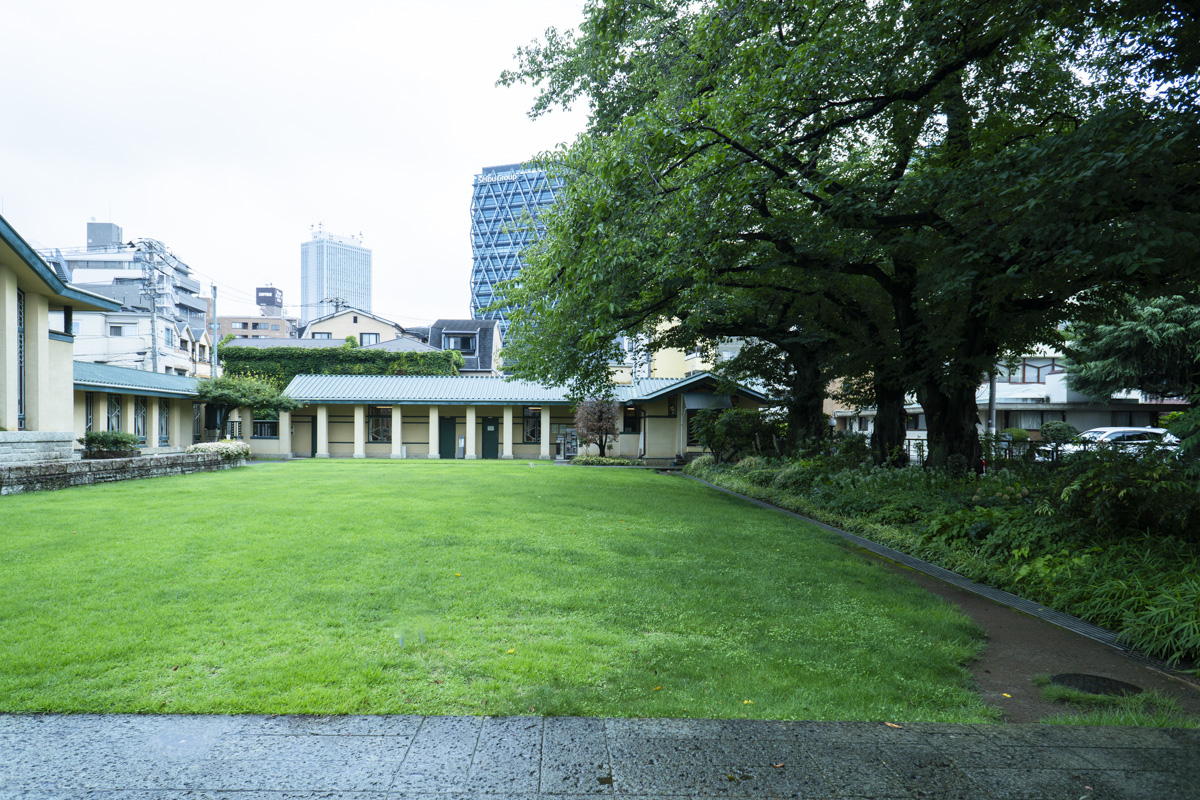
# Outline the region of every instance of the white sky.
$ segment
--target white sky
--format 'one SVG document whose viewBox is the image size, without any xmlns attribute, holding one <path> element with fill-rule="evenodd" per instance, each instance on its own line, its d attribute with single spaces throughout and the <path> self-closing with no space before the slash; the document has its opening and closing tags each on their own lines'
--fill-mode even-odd
<svg viewBox="0 0 1200 800">
<path fill-rule="evenodd" d="M 220 314 L 254 313 L 253 288 L 273 282 L 293 311 L 300 300 L 299 252 L 317 221 L 338 235 L 362 234 L 373 253 L 373 312 L 408 325 L 469 316 L 470 204 L 473 177 L 484 166 L 517 162 L 572 138 L 585 124 L 582 110 L 528 120 L 532 89 L 495 87 L 500 71 L 515 66 L 514 53 L 549 27 L 572 28 L 581 20 L 582 0 L 459 0 L 452 2 L 345 0 L 336 3 L 210 0 L 196 4 L 118 0 L 6 2 L 0 74 L 6 75 L 0 129 L 0 213 L 35 247 L 84 247 L 88 219 L 122 225 L 124 239 L 158 238 L 194 270 L 205 289 L 215 279 Z"/>
</svg>

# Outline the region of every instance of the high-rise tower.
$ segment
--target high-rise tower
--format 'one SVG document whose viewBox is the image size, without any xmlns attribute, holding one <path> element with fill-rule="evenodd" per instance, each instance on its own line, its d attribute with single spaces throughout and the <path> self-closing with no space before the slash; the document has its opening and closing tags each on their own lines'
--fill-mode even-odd
<svg viewBox="0 0 1200 800">
<path fill-rule="evenodd" d="M 483 168 L 481 173 L 475 176 L 472 204 L 472 235 L 471 312 L 474 319 L 499 319 L 502 340 L 507 332 L 508 322 L 503 311 L 483 312 L 495 299 L 496 284 L 515 276 L 525 264 L 520 253 L 545 230 L 537 220 L 539 211 L 552 204 L 562 182 L 548 176 L 543 170 L 527 169 L 521 163 Z M 535 224 L 535 232 L 531 232 L 528 225 L 531 218 Z"/>
<path fill-rule="evenodd" d="M 363 245 L 362 235 L 346 237 L 329 234 L 319 225 L 312 229 L 312 240 L 301 244 L 301 324 L 337 311 L 341 307 L 352 307 L 369 312 L 371 308 L 371 279 L 372 251 Z"/>
</svg>

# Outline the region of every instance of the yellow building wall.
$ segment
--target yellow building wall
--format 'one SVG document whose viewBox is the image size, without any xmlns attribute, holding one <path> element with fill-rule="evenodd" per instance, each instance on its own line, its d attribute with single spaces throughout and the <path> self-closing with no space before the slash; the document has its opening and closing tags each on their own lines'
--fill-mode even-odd
<svg viewBox="0 0 1200 800">
<path fill-rule="evenodd" d="M 381 342 L 394 339 L 400 334 L 394 325 L 381 322 L 369 316 L 352 312 L 346 312 L 322 322 L 310 325 L 305 332 L 305 338 L 314 338 L 313 333 L 330 333 L 330 338 L 342 339 L 352 335 L 358 339 L 361 345 L 361 333 L 377 333 Z"/>
</svg>

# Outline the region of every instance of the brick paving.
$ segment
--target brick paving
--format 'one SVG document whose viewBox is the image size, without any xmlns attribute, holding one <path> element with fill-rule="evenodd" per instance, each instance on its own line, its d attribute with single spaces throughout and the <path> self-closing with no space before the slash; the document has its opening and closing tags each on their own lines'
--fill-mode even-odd
<svg viewBox="0 0 1200 800">
<path fill-rule="evenodd" d="M 431 800 L 545 798 L 848 798 L 863 800 L 924 798 L 1193 800 L 1200 795 L 1200 731 L 1076 726 L 835 723 L 736 720 L 656 720 L 535 717 L 0 715 L 0 800 L 85 797 L 142 800 L 221 798 L 255 800 L 427 798 Z"/>
</svg>

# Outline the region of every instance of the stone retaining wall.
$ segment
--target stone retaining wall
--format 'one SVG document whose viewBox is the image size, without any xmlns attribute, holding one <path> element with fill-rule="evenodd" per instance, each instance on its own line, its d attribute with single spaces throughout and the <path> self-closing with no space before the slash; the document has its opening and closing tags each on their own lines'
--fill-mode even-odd
<svg viewBox="0 0 1200 800">
<path fill-rule="evenodd" d="M 52 490 L 75 486 L 161 476 L 220 470 L 243 465 L 245 460 L 225 461 L 217 454 L 207 453 L 173 454 L 104 460 L 56 461 L 8 466 L 0 466 L 0 496 L 30 491 Z"/>
<path fill-rule="evenodd" d="M 9 466 L 51 461 L 68 461 L 73 459 L 73 449 L 74 435 L 70 432 L 20 431 L 0 431 L 0 466 Z"/>
</svg>

